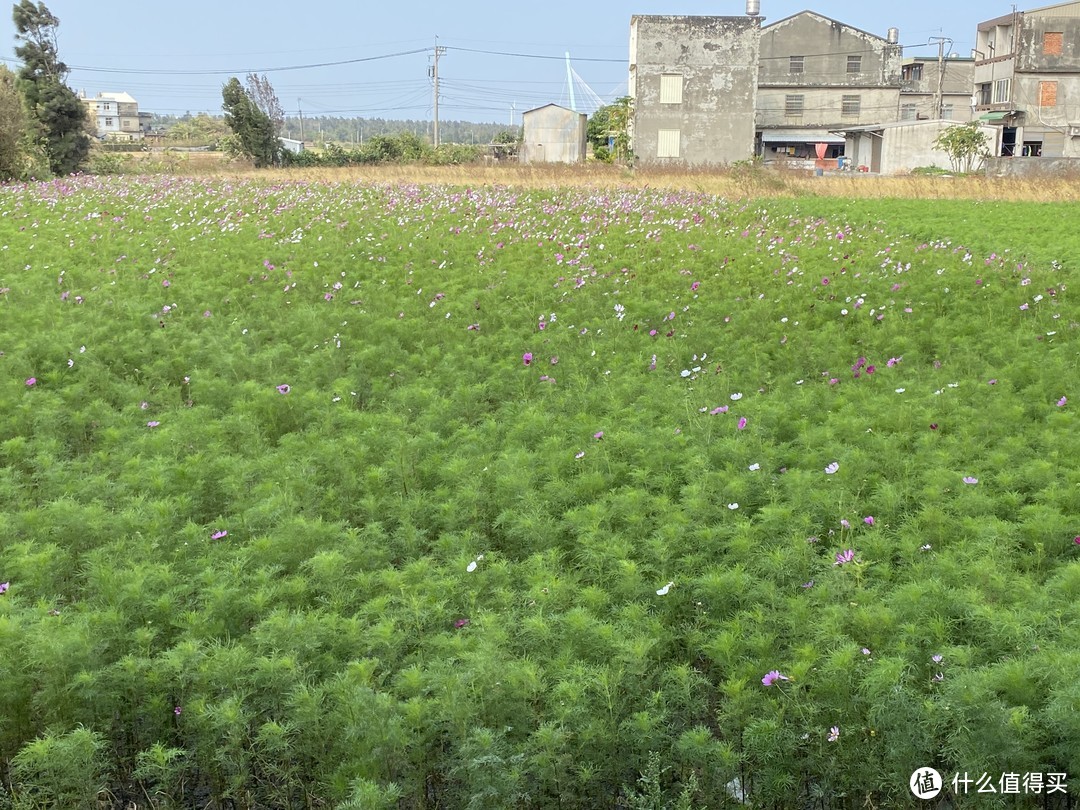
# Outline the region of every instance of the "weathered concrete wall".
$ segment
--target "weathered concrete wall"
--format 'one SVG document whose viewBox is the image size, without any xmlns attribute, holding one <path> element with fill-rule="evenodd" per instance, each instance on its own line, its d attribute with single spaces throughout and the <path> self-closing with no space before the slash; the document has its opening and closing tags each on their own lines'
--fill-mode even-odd
<svg viewBox="0 0 1080 810">
<path fill-rule="evenodd" d="M 903 55 L 899 46 L 889 44 L 885 39 L 807 10 L 762 28 L 760 52 L 761 64 L 759 79 L 761 85 L 806 86 L 899 87 Z M 790 56 L 803 56 L 803 73 L 790 73 Z M 861 67 L 858 73 L 848 73 L 848 55 L 861 57 Z"/>
<path fill-rule="evenodd" d="M 943 117 L 951 120 L 966 122 L 972 120 L 973 115 L 971 102 L 973 86 L 974 59 L 945 59 L 942 80 L 942 102 L 946 109 Z M 919 59 L 906 61 L 905 69 L 915 65 L 921 65 L 922 75 L 920 79 L 903 79 L 901 83 L 899 120 L 904 120 L 905 105 L 913 105 L 916 118 L 936 118 L 935 100 L 938 84 L 939 64 L 936 58 Z"/>
<path fill-rule="evenodd" d="M 1016 69 L 1019 73 L 1031 71 L 1048 73 L 1080 72 L 1080 18 L 1059 16 L 1041 16 L 1024 14 L 1021 19 L 1019 43 L 1017 48 Z M 1063 33 L 1061 54 L 1044 54 L 1044 34 L 1048 32 Z"/>
<path fill-rule="evenodd" d="M 641 162 L 675 161 L 693 165 L 726 164 L 750 158 L 753 154 L 760 17 L 737 17 L 638 15 L 631 17 L 630 54 L 630 94 L 633 98 L 632 145 L 636 158 Z M 682 101 L 678 103 L 661 102 L 661 76 L 681 76 Z M 675 142 L 678 157 L 660 157 L 657 152 L 662 145 L 670 149 Z"/>
<path fill-rule="evenodd" d="M 986 169 L 987 174 L 991 176 L 1007 176 L 1030 177 L 1036 176 L 1080 178 L 1080 157 L 1070 158 L 1029 158 L 995 157 L 989 159 Z"/>
<path fill-rule="evenodd" d="M 895 121 L 898 115 L 899 88 L 846 87 L 842 88 L 806 87 L 760 87 L 758 91 L 758 106 L 756 118 L 758 128 L 783 128 L 800 127 L 824 129 L 842 129 L 843 127 Z M 803 99 L 803 114 L 798 116 L 787 116 L 787 95 L 801 95 Z M 857 115 L 843 115 L 843 99 L 845 95 L 859 96 L 859 111 Z"/>
<path fill-rule="evenodd" d="M 907 173 L 916 168 L 930 166 L 934 166 L 945 169 L 951 169 L 952 165 L 948 154 L 934 146 L 933 142 L 943 130 L 957 123 L 950 121 L 927 121 L 907 126 L 890 127 L 884 130 L 880 171 L 884 174 L 896 174 Z M 997 128 L 987 125 L 981 125 L 977 128 L 987 137 L 987 141 L 992 150 L 998 132 Z"/>
<path fill-rule="evenodd" d="M 543 107 L 525 112 L 522 117 L 523 125 L 523 140 L 519 154 L 519 162 L 524 163 L 575 163 L 585 160 L 587 133 L 587 115 L 555 105 L 548 105 Z"/>
</svg>

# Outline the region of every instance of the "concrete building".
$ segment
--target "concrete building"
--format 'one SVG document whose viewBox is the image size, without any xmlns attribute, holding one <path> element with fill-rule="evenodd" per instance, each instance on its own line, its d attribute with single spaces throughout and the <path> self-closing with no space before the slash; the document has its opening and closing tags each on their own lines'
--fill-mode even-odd
<svg viewBox="0 0 1080 810">
<path fill-rule="evenodd" d="M 957 122 L 967 122 L 972 120 L 973 110 L 971 95 L 974 73 L 974 58 L 962 58 L 953 53 L 939 61 L 937 57 L 915 57 L 904 60 L 901 78 L 899 120 L 908 121 L 931 119 L 945 119 Z"/>
<path fill-rule="evenodd" d="M 93 123 L 99 138 L 121 140 L 140 140 L 144 133 L 140 121 L 140 114 L 137 101 L 126 93 L 100 92 L 96 98 L 89 98 L 80 93 L 80 100 L 86 105 L 89 118 Z"/>
<path fill-rule="evenodd" d="M 575 163 L 584 161 L 587 147 L 587 115 L 553 104 L 549 104 L 522 113 L 523 139 L 518 157 L 521 163 Z"/>
<path fill-rule="evenodd" d="M 756 2 L 748 3 L 746 17 L 639 15 L 631 17 L 629 94 L 634 103 L 630 131 L 632 150 L 639 161 L 653 164 L 667 162 L 695 165 L 721 165 L 751 158 L 754 153 L 754 112 L 757 101 L 758 56 L 761 17 L 756 15 Z"/>
<path fill-rule="evenodd" d="M 854 127 L 844 130 L 845 144 L 845 157 L 851 160 L 853 168 L 883 174 L 903 174 L 917 168 L 934 166 L 944 169 L 951 169 L 952 165 L 948 154 L 934 146 L 934 142 L 940 133 L 949 127 L 963 122 L 941 119 L 903 121 Z M 978 128 L 986 135 L 992 154 L 996 144 L 996 138 L 1000 136 L 999 129 L 982 123 Z"/>
<path fill-rule="evenodd" d="M 974 72 L 974 97 L 976 117 L 1001 128 L 1000 156 L 1080 157 L 1080 0 L 1019 11 L 979 23 L 977 31 Z"/>
<path fill-rule="evenodd" d="M 826 144 L 824 157 L 833 158 L 840 156 L 845 142 L 836 132 L 850 127 L 896 121 L 899 113 L 902 59 L 897 29 L 890 29 L 887 37 L 877 36 L 812 11 L 803 11 L 762 28 L 756 109 L 758 152 L 767 161 L 817 158 L 817 144 Z"/>
</svg>

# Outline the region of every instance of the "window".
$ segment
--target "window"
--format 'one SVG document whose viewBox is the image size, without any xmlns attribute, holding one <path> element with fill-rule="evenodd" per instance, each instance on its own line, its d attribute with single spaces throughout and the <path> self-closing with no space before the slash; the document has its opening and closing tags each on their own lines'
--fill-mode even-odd
<svg viewBox="0 0 1080 810">
<path fill-rule="evenodd" d="M 678 74 L 663 74 L 660 78 L 660 104 L 681 104 L 683 100 L 683 76 Z"/>
<path fill-rule="evenodd" d="M 846 72 L 849 74 L 857 74 L 862 72 L 862 59 L 861 55 L 847 55 L 847 68 Z"/>
<path fill-rule="evenodd" d="M 994 89 L 993 103 L 997 104 L 1002 103 L 1007 103 L 1010 101 L 1011 79 L 1000 79 L 995 82 Z"/>
<path fill-rule="evenodd" d="M 860 113 L 861 99 L 859 95 L 842 95 L 842 116 L 847 117 L 858 117 Z"/>
<path fill-rule="evenodd" d="M 789 59 L 789 72 L 792 74 L 804 74 L 804 56 L 791 56 Z"/>
<path fill-rule="evenodd" d="M 1058 56 L 1062 55 L 1063 41 L 1063 32 L 1045 32 L 1043 36 L 1043 47 L 1042 51 L 1043 55 L 1053 55 Z"/>
<path fill-rule="evenodd" d="M 105 127 L 112 127 L 114 119 L 110 117 L 106 117 L 108 118 L 105 118 Z"/>
<path fill-rule="evenodd" d="M 680 130 L 658 130 L 657 158 L 680 158 L 680 146 L 681 134 Z"/>
<path fill-rule="evenodd" d="M 944 119 L 949 120 L 953 119 L 954 113 L 954 104 L 943 104 L 941 109 L 942 109 L 941 117 Z"/>
<path fill-rule="evenodd" d="M 801 94 L 790 94 L 785 96 L 785 116 L 792 117 L 798 117 L 803 115 L 804 101 L 804 96 Z"/>
<path fill-rule="evenodd" d="M 912 103 L 902 104 L 900 110 L 900 120 L 906 121 L 911 120 L 916 120 L 917 116 L 917 108 L 915 104 Z"/>
<path fill-rule="evenodd" d="M 904 65 L 903 70 L 902 79 L 910 81 L 917 81 L 923 79 L 923 65 L 919 63 Z"/>
<path fill-rule="evenodd" d="M 1052 107 L 1057 106 L 1057 97 L 1058 81 L 1039 81 L 1039 107 Z"/>
<path fill-rule="evenodd" d="M 986 83 L 978 85 L 978 105 L 990 105 L 992 97 L 992 87 L 991 83 Z"/>
</svg>

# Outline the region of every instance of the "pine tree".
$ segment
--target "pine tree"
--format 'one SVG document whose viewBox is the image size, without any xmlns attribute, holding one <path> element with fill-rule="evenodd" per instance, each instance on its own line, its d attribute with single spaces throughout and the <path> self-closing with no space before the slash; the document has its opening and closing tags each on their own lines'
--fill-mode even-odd
<svg viewBox="0 0 1080 810">
<path fill-rule="evenodd" d="M 15 55 L 24 62 L 18 72 L 18 86 L 25 100 L 35 139 L 45 151 L 53 174 L 67 174 L 78 171 L 86 161 L 90 147 L 90 139 L 87 133 L 87 109 L 65 82 L 68 74 L 68 67 L 59 60 L 56 37 L 59 20 L 41 3 L 34 4 L 28 0 L 23 0 L 13 8 L 17 45 Z"/>
<path fill-rule="evenodd" d="M 277 162 L 280 155 L 281 145 L 275 133 L 274 125 L 269 116 L 262 112 L 237 78 L 233 77 L 223 88 L 223 107 L 226 123 L 236 137 L 241 152 L 253 160 L 257 168 L 273 165 Z"/>
</svg>

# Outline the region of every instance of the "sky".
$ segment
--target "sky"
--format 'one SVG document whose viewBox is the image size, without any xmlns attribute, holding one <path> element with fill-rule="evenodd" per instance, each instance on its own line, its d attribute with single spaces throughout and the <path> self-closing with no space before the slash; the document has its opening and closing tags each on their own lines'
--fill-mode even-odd
<svg viewBox="0 0 1080 810">
<path fill-rule="evenodd" d="M 520 123 L 520 112 L 552 102 L 570 106 L 565 52 L 571 53 L 575 104 L 585 113 L 626 93 L 630 17 L 635 14 L 744 15 L 745 0 L 669 0 L 632 3 L 549 0 L 545 2 L 467 2 L 328 0 L 273 3 L 249 0 L 186 0 L 182 3 L 137 3 L 130 0 L 47 0 L 45 4 L 58 19 L 59 57 L 71 68 L 68 85 L 93 97 L 100 92 L 127 92 L 139 102 L 140 110 L 163 114 L 221 113 L 221 87 L 231 76 L 255 72 L 267 74 L 287 114 L 430 120 L 433 116 L 432 66 L 436 41 L 440 47 L 440 120 Z M 790 0 L 760 0 L 766 25 L 807 9 L 884 37 L 889 27 L 898 27 L 905 56 L 937 56 L 938 46 L 929 37 L 952 38 L 950 51 L 969 56 L 978 22 L 1011 12 L 1014 6 L 1001 2 L 919 0 L 891 3 Z M 0 57 L 14 70 L 15 31 L 10 12 L 0 16 Z"/>
</svg>

